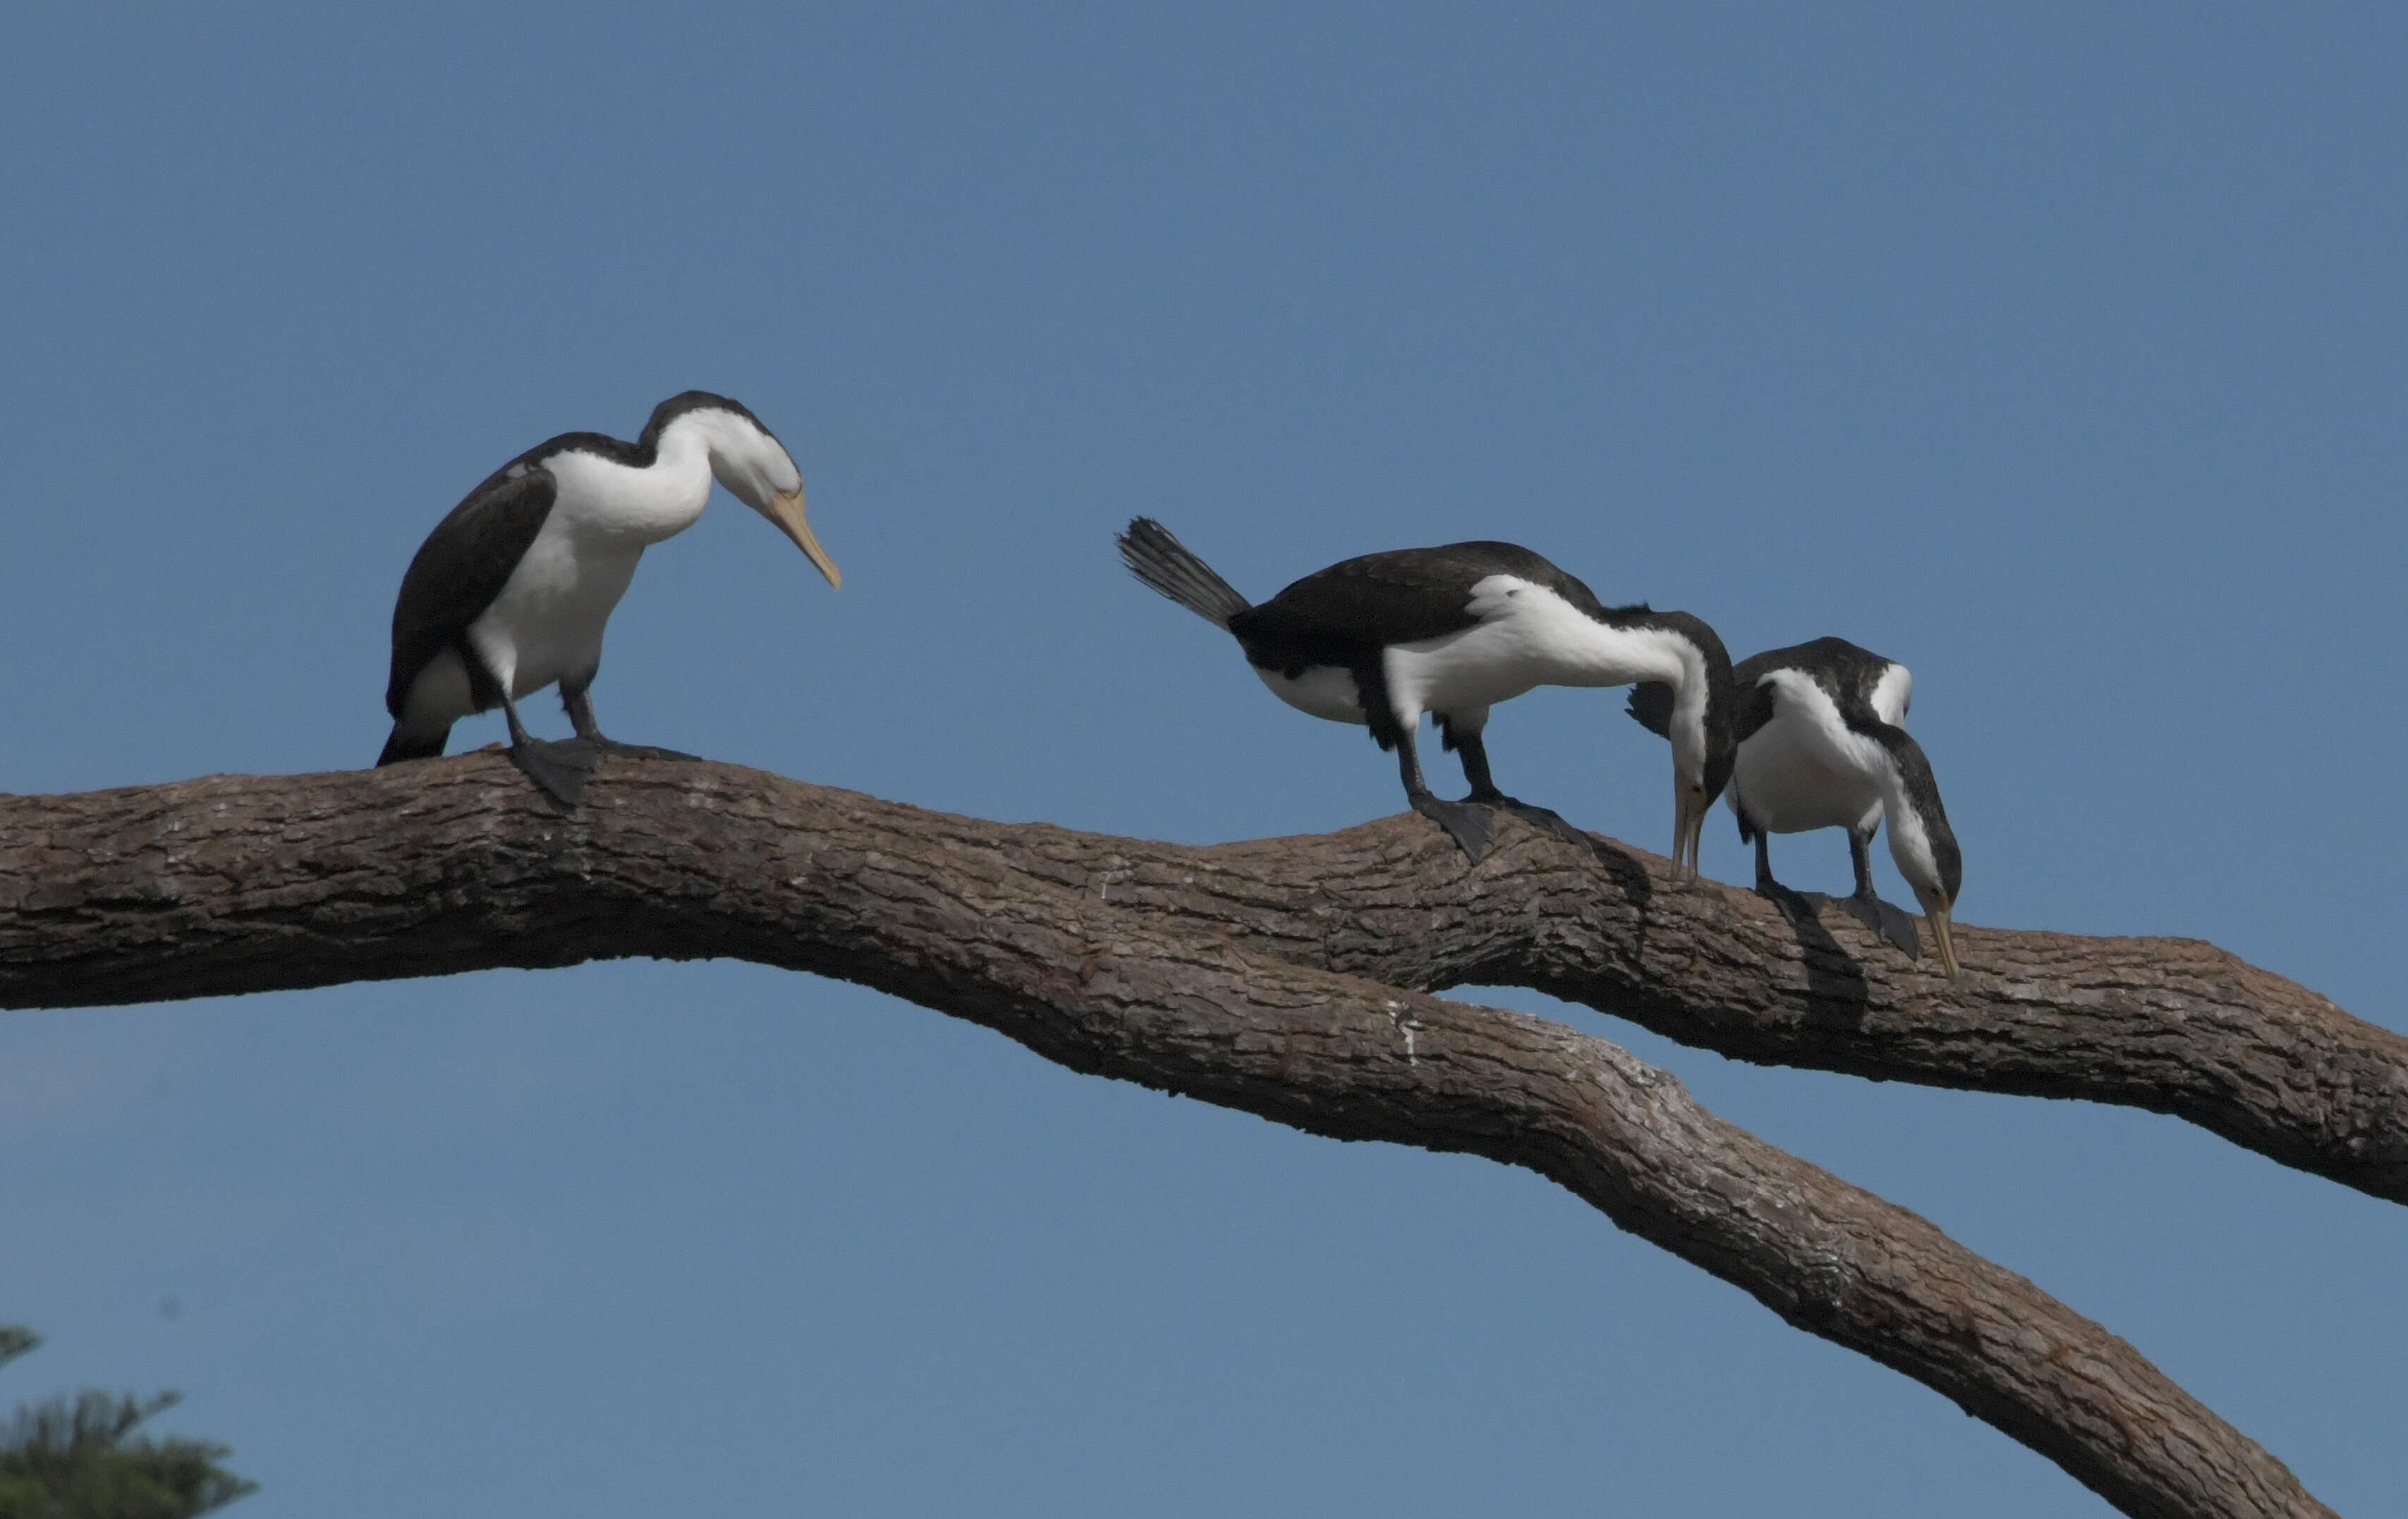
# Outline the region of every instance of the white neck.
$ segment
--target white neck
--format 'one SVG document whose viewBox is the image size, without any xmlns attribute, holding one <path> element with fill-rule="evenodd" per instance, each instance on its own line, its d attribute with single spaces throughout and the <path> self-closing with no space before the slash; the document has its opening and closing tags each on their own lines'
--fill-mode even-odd
<svg viewBox="0 0 2408 1519">
<path fill-rule="evenodd" d="M 1704 723 L 1709 685 L 1705 658 L 1689 638 L 1661 627 L 1616 627 L 1568 609 L 1569 621 L 1558 624 L 1567 634 L 1556 652 L 1568 669 L 1556 684 L 1610 686 L 1654 681 L 1669 684 L 1675 694 L 1670 731 L 1677 781 L 1685 785 L 1703 775 L 1706 759 Z"/>
<path fill-rule="evenodd" d="M 1557 684 L 1611 686 L 1655 681 L 1671 686 L 1674 697 L 1669 734 L 1673 751 L 1676 779 L 1685 786 L 1703 775 L 1706 758 L 1704 724 L 1709 681 L 1704 655 L 1688 638 L 1660 627 L 1616 627 L 1567 608 L 1568 617 L 1555 625 L 1560 636 L 1556 655 L 1567 668 Z"/>
<path fill-rule="evenodd" d="M 1709 689 L 1705 660 L 1688 639 L 1659 631 L 1654 636 L 1671 651 L 1681 672 L 1673 681 L 1674 703 L 1670 724 L 1670 738 L 1674 753 L 1676 776 L 1685 783 L 1703 776 L 1707 755 L 1704 723 Z"/>
<path fill-rule="evenodd" d="M 727 484 L 730 461 L 737 456 L 750 429 L 741 426 L 740 420 L 723 410 L 704 409 L 681 413 L 664 428 L 657 441 L 655 469 L 686 473 L 696 469 Z"/>
<path fill-rule="evenodd" d="M 1928 832 L 1920 812 L 1908 794 L 1899 768 L 1885 746 L 1872 745 L 1880 752 L 1876 768 L 1883 796 L 1884 821 L 1893 860 L 1903 879 L 1923 893 L 1942 893 L 1941 876 Z"/>
<path fill-rule="evenodd" d="M 574 531 L 596 539 L 617 541 L 638 549 L 681 533 L 698 518 L 709 497 L 713 474 L 710 451 L 705 435 L 681 418 L 663 432 L 652 465 L 638 468 L 576 450 L 553 456 L 546 465 L 559 484 L 555 510 Z"/>
</svg>

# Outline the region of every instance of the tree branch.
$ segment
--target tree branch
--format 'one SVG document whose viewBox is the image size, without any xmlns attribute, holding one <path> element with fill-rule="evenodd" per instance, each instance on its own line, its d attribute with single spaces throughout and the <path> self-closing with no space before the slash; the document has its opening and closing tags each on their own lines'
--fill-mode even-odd
<svg viewBox="0 0 2408 1519">
<path fill-rule="evenodd" d="M 1469 1152 L 1545 1173 L 1637 1233 L 1750 1292 L 1789 1322 L 1912 1375 L 2047 1456 L 2131 1515 L 2328 1514 L 2276 1460 L 2180 1390 L 2128 1344 L 1909 1213 L 1776 1150 L 1700 1110 L 1673 1078 L 1564 1025 L 1402 988 L 1512 981 L 1586 1000 L 1735 1053 L 1960 1085 L 2098 1096 L 2175 1111 L 2388 1197 L 2401 1192 L 2402 1041 L 2203 945 L 1965 930 L 1969 980 L 1947 983 L 1859 940 L 1854 960 L 1835 936 L 1803 946 L 1771 909 L 1725 887 L 1674 888 L 1660 861 L 1602 842 L 1593 859 L 1524 830 L 1474 872 L 1419 820 L 1389 820 L 1326 838 L 1193 849 L 952 817 L 717 765 L 608 764 L 576 815 L 559 817 L 493 754 L 379 771 L 203 780 L 125 791 L 0 800 L 0 1006 L 119 1003 L 630 955 L 738 957 L 860 982 L 991 1027 L 1070 1068 L 1182 1092 L 1322 1134 Z"/>
<path fill-rule="evenodd" d="M 1226 937 L 1252 953 L 1432 992 L 1466 984 L 1521 984 L 1637 1022 L 1667 1037 L 1741 1059 L 1963 1089 L 2103 1101 L 2179 1116 L 2273 1159 L 2393 1201 L 2408 1202 L 2408 1039 L 2352 1017 L 2323 997 L 2199 940 L 2091 937 L 1957 926 L 1968 976 L 1952 983 L 1832 911 L 1803 934 L 1755 895 L 1712 882 L 1679 887 L 1662 858 L 1600 838 L 1590 856 L 1508 818 L 1498 852 L 1472 869 L 1436 829 L 1407 813 L 1328 836 L 1195 848 L 948 816 L 723 766 L 665 770 L 614 764 L 609 809 L 558 821 L 511 797 L 491 755 L 438 769 L 280 778 L 216 777 L 171 786 L 0 800 L 0 1007 L 113 1003 L 640 953 L 679 959 L 723 953 L 866 980 L 841 965 L 781 958 L 794 918 L 835 908 L 811 873 L 754 897 L 729 897 L 664 857 L 677 885 L 580 875 L 603 833 L 668 827 L 714 857 L 830 861 L 942 851 L 942 869 L 1070 915 L 1098 902 Z M 566 883 L 588 918 L 607 901 L 646 910 L 592 942 L 523 941 L 509 927 L 523 916 L 573 910 L 552 892 Z M 451 893 L 452 906 L 431 920 L 412 891 Z"/>
</svg>

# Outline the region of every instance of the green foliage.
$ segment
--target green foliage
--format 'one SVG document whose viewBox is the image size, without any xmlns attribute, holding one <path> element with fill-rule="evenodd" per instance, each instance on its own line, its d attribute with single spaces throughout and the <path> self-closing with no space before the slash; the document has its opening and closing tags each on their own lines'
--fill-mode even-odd
<svg viewBox="0 0 2408 1519">
<path fill-rule="evenodd" d="M 255 1484 L 215 1465 L 230 1452 L 223 1445 L 178 1438 L 159 1440 L 133 1434 L 136 1425 L 178 1402 L 178 1394 L 165 1393 L 150 1399 L 93 1391 L 21 1407 L 0 1435 L 0 1519 L 185 1519 L 208 1512 L 255 1490 Z M 38 1338 L 21 1326 L 0 1326 L 0 1364 L 38 1345 Z"/>
</svg>

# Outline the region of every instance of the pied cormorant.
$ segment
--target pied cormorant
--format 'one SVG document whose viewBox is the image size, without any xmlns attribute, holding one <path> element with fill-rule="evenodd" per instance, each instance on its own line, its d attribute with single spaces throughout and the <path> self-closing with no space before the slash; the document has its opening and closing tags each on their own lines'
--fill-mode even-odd
<svg viewBox="0 0 2408 1519">
<path fill-rule="evenodd" d="M 683 530 L 699 518 L 714 479 L 787 535 L 835 586 L 841 577 L 807 523 L 799 472 L 783 447 L 744 405 L 706 392 L 687 392 L 659 404 L 634 444 L 588 431 L 561 435 L 516 457 L 480 484 L 435 527 L 406 571 L 394 614 L 387 708 L 394 723 L 378 765 L 440 755 L 455 721 L 500 705 L 508 721 L 512 761 L 547 793 L 572 807 L 601 752 L 682 759 L 672 752 L 609 740 L 595 725 L 587 692 L 598 669 L 606 621 L 627 588 L 643 550 Z M 556 681 L 578 738 L 552 743 L 532 738 L 522 724 L 514 701 Z"/>
<path fill-rule="evenodd" d="M 1730 666 L 1723 643 L 1705 622 L 1685 612 L 1605 607 L 1586 585 L 1532 551 L 1505 542 L 1480 541 L 1375 553 L 1347 560 L 1297 580 L 1265 604 L 1252 605 L 1155 521 L 1140 517 L 1117 541 L 1125 563 L 1144 583 L 1233 634 L 1263 683 L 1294 708 L 1328 720 L 1367 725 L 1382 749 L 1396 749 L 1410 806 L 1443 825 L 1475 864 L 1495 838 L 1489 809 L 1505 809 L 1584 845 L 1588 839 L 1555 813 L 1505 796 L 1492 780 L 1482 734 L 1491 707 L 1543 684 L 1603 687 L 1656 680 L 1674 695 L 1669 719 L 1675 758 L 1675 865 L 1687 877 L 1695 877 L 1698 832 L 1732 764 Z M 1414 734 L 1425 714 L 1436 718 L 1445 748 L 1458 752 L 1472 791 L 1464 802 L 1444 802 L 1428 791 L 1415 752 Z"/>
<path fill-rule="evenodd" d="M 1840 826 L 1848 832 L 1856 889 L 1842 906 L 1916 958 L 1921 947 L 1911 918 L 1879 898 L 1870 877 L 1869 844 L 1875 831 L 1886 822 L 1891 856 L 1926 912 L 1943 968 L 1953 978 L 1959 970 L 1951 935 L 1952 910 L 1961 884 L 1961 855 L 1924 750 L 1900 727 L 1912 699 L 1912 676 L 1906 667 L 1835 637 L 1756 654 L 1736 666 L 1738 753 L 1727 794 L 1742 840 L 1756 843 L 1757 891 L 1777 901 L 1799 897 L 1773 880 L 1767 836 Z M 1670 692 L 1642 685 L 1629 697 L 1630 715 L 1660 734 L 1666 729 Z"/>
</svg>

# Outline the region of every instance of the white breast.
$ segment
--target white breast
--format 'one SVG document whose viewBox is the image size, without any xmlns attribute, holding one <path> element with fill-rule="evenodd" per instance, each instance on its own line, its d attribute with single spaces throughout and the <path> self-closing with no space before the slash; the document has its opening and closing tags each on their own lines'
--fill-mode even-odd
<svg viewBox="0 0 2408 1519">
<path fill-rule="evenodd" d="M 561 679 L 587 674 L 598 666 L 607 620 L 627 589 L 644 549 L 691 526 L 706 505 L 712 483 L 708 455 L 698 441 L 682 432 L 664 440 L 652 466 L 637 469 L 582 451 L 556 454 L 544 463 L 557 483 L 553 506 L 538 534 L 494 601 L 467 631 L 474 646 L 516 699 Z"/>
<path fill-rule="evenodd" d="M 1774 717 L 1740 745 L 1730 789 L 1731 807 L 1767 832 L 1790 833 L 1835 826 L 1867 830 L 1878 820 L 1882 805 L 1879 745 L 1848 730 L 1827 692 L 1800 671 L 1776 670 L 1764 679 L 1774 687 Z"/>
<path fill-rule="evenodd" d="M 598 666 L 607 620 L 628 587 L 642 552 L 642 544 L 622 538 L 580 533 L 576 523 L 556 510 L 548 520 L 493 604 L 469 626 L 468 638 L 485 662 L 506 683 L 514 700 L 566 676 L 582 675 Z"/>
</svg>

